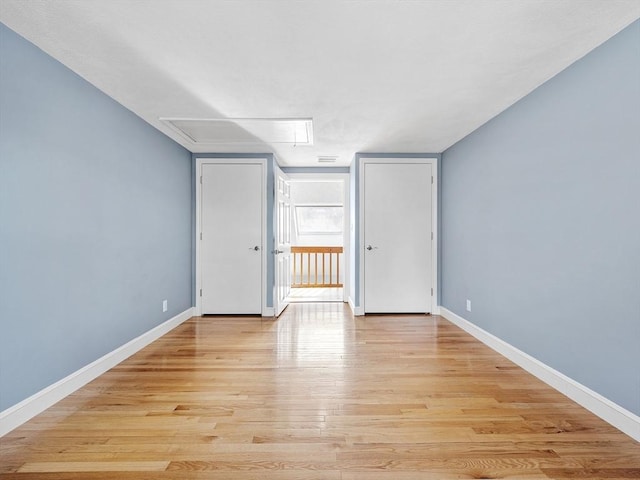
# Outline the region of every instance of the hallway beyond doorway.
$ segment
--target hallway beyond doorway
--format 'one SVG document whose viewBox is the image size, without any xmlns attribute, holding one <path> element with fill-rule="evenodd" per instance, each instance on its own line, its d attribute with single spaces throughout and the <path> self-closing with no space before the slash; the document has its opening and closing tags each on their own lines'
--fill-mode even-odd
<svg viewBox="0 0 640 480">
<path fill-rule="evenodd" d="M 316 302 L 343 302 L 343 288 L 291 288 L 288 298 L 291 303 Z"/>
</svg>

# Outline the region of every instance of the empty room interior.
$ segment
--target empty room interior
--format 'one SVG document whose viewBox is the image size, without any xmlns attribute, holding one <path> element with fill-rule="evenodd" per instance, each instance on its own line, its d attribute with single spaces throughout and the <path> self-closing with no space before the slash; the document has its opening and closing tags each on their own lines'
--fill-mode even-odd
<svg viewBox="0 0 640 480">
<path fill-rule="evenodd" d="M 640 479 L 640 0 L 314 0 L 301 2 L 290 0 L 0 0 L 0 479 L 167 479 L 380 480 L 524 478 Z"/>
</svg>

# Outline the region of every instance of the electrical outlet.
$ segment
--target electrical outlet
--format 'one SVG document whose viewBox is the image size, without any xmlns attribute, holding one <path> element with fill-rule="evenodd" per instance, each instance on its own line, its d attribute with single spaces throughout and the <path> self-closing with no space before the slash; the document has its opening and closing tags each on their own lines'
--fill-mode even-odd
<svg viewBox="0 0 640 480">
<path fill-rule="evenodd" d="M 162 310 L 163 312 L 167 312 L 168 308 L 168 302 L 165 298 L 162 303 Z"/>
<path fill-rule="evenodd" d="M 470 312 L 471 310 L 471 302 L 468 298 L 466 301 L 466 310 Z"/>
</svg>

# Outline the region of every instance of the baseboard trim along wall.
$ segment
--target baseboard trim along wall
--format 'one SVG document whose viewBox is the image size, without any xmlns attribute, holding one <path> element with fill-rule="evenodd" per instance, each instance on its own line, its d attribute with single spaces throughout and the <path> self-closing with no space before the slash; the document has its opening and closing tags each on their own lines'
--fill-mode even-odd
<svg viewBox="0 0 640 480">
<path fill-rule="evenodd" d="M 347 302 L 354 316 L 363 316 L 365 315 L 364 308 L 360 306 L 355 306 L 354 302 L 350 296 L 349 296 Z M 440 308 L 439 306 L 435 306 L 430 314 L 435 315 L 439 315 L 440 313 Z"/>
<path fill-rule="evenodd" d="M 0 437 L 10 432 L 107 371 L 170 331 L 190 318 L 194 315 L 194 309 L 190 308 L 177 315 L 116 349 L 64 378 L 0 413 Z"/>
<path fill-rule="evenodd" d="M 363 308 L 355 306 L 355 304 L 350 295 L 348 298 L 348 305 L 349 305 L 354 316 L 363 316 L 364 314 Z"/>
<path fill-rule="evenodd" d="M 565 395 L 585 408 L 634 439 L 640 442 L 640 417 L 613 402 L 594 391 L 547 365 L 445 308 L 440 306 L 440 315 L 447 319 L 491 348 L 541 380 Z"/>
</svg>

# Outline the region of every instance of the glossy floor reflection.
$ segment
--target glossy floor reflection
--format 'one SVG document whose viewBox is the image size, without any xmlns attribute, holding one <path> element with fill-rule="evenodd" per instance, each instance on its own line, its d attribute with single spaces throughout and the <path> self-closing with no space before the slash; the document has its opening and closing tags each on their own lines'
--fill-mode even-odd
<svg viewBox="0 0 640 480">
<path fill-rule="evenodd" d="M 291 288 L 287 301 L 294 303 L 301 302 L 309 302 L 313 303 L 324 302 L 337 302 L 342 303 L 343 297 L 343 288 Z"/>
<path fill-rule="evenodd" d="M 353 317 L 345 303 L 300 304 L 291 304 L 279 319 L 252 317 L 195 317 L 34 419 L 0 440 L 0 477 L 31 479 L 323 479 L 358 480 L 362 479 L 561 478 L 640 478 L 640 445 L 526 373 L 439 316 L 416 315 Z"/>
<path fill-rule="evenodd" d="M 352 338 L 354 330 L 353 320 L 347 312 L 345 316 L 345 303 L 304 303 L 297 305 L 292 305 L 285 310 L 275 325 L 277 340 L 275 344 L 280 365 L 288 366 L 287 360 L 291 360 L 296 367 L 312 366 L 326 368 L 343 367 L 343 361 L 346 347 L 351 349 Z M 346 335 L 348 344 L 344 344 Z"/>
</svg>

